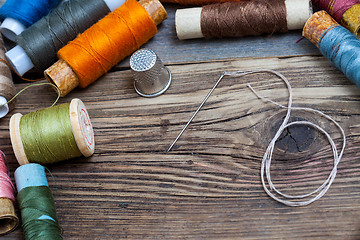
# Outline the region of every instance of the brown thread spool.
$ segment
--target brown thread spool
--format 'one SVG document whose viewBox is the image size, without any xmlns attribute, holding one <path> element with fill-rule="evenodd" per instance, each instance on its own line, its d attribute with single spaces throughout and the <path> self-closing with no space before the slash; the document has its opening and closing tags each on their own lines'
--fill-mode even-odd
<svg viewBox="0 0 360 240">
<path fill-rule="evenodd" d="M 16 89 L 13 82 L 11 72 L 8 66 L 5 61 L 5 49 L 2 37 L 0 35 L 0 59 L 3 61 L 0 61 L 0 95 L 3 99 L 3 101 L 0 105 L 4 104 L 12 98 L 13 98 L 16 93 Z M 15 108 L 16 100 L 15 98 L 13 101 L 1 107 L 0 108 L 0 118 L 5 116 L 8 112 L 13 110 Z"/>
<path fill-rule="evenodd" d="M 291 30 L 301 29 L 312 13 L 312 5 L 310 0 L 286 0 L 250 1 L 246 1 L 222 3 L 205 6 L 201 8 L 177 9 L 175 19 L 177 35 L 179 39 L 205 38 L 238 37 L 256 35 L 267 33 L 284 32 Z"/>
<path fill-rule="evenodd" d="M 58 61 L 44 72 L 45 76 L 49 82 L 53 83 L 59 88 L 61 92 L 61 96 L 64 96 L 80 84 L 80 80 L 76 74 L 70 66 L 63 60 L 61 59 Z M 147 12 L 153 21 L 155 25 L 157 25 L 167 18 L 167 14 L 164 8 L 158 0 L 142 0 L 138 2 Z"/>
</svg>

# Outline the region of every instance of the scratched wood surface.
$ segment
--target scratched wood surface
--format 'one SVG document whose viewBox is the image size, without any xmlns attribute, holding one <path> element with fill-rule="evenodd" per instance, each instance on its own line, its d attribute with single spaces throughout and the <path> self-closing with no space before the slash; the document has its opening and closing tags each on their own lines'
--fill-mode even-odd
<svg viewBox="0 0 360 240">
<path fill-rule="evenodd" d="M 59 222 L 64 230 L 63 239 L 301 239 L 360 239 L 360 179 L 359 172 L 360 106 L 360 90 L 352 84 L 324 58 L 319 53 L 306 39 L 294 45 L 301 33 L 296 31 L 289 34 L 239 39 L 179 41 L 175 38 L 173 26 L 175 5 L 166 5 L 170 17 L 160 26 L 158 35 L 144 46 L 153 48 L 170 69 L 173 75 L 173 83 L 166 93 L 156 98 L 141 98 L 134 91 L 131 73 L 126 59 L 90 87 L 75 91 L 60 99 L 60 103 L 70 102 L 71 98 L 81 98 L 86 105 L 95 131 L 96 153 L 90 158 L 81 157 L 48 166 L 54 177 L 48 177 L 56 203 Z M 265 150 L 285 114 L 283 110 L 270 103 L 259 100 L 246 86 L 248 81 L 262 95 L 283 104 L 287 104 L 287 94 L 284 84 L 274 76 L 267 74 L 257 74 L 242 78 L 226 77 L 218 87 L 171 152 L 165 153 L 168 147 L 223 71 L 246 70 L 260 68 L 273 69 L 282 73 L 289 79 L 294 91 L 294 105 L 311 107 L 327 113 L 341 124 L 347 136 L 347 147 L 338 169 L 337 176 L 327 195 L 309 206 L 297 208 L 287 207 L 269 198 L 262 188 L 260 180 L 260 163 Z M 330 173 L 333 162 L 331 149 L 321 134 L 310 128 L 301 126 L 288 129 L 276 146 L 272 171 L 275 184 L 288 193 L 305 193 L 315 189 Z M 17 109 L 0 121 L 0 145 L 7 157 L 12 175 L 18 166 L 10 143 L 8 125 L 11 114 L 19 112 L 25 114 L 51 105 L 56 96 L 51 88 L 45 86 L 30 89 L 18 97 Z M 317 123 L 329 132 L 339 147 L 341 143 L 340 135 L 334 125 L 317 115 L 294 110 L 292 120 L 305 119 Z M 21 227 L 1 239 L 23 239 Z M 18 90 L 28 85 L 17 80 Z"/>
</svg>

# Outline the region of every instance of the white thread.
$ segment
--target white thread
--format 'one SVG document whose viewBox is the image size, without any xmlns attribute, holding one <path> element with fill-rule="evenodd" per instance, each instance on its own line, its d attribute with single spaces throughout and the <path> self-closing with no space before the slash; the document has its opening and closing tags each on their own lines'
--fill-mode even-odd
<svg viewBox="0 0 360 240">
<path fill-rule="evenodd" d="M 242 76 L 255 73 L 266 72 L 274 74 L 283 80 L 287 87 L 289 94 L 288 106 L 284 106 L 278 103 L 259 95 L 248 82 L 248 86 L 253 93 L 260 99 L 264 101 L 270 102 L 282 108 L 287 108 L 287 113 L 281 125 L 265 151 L 261 165 L 261 179 L 263 187 L 266 193 L 275 200 L 289 206 L 305 206 L 319 199 L 327 192 L 335 178 L 337 173 L 337 167 L 342 157 L 346 143 L 346 137 L 343 129 L 334 119 L 322 112 L 314 109 L 301 107 L 292 107 L 292 89 L 288 80 L 281 74 L 275 71 L 264 69 L 266 70 L 246 71 L 226 72 L 222 75 L 233 76 Z M 322 185 L 312 192 L 307 194 L 299 195 L 290 195 L 283 193 L 275 187 L 271 179 L 270 169 L 273 151 L 276 142 L 284 130 L 293 125 L 307 125 L 312 127 L 323 133 L 327 138 L 332 148 L 334 159 L 334 165 L 332 171 Z M 297 110 L 302 110 L 317 113 L 334 123 L 340 131 L 343 137 L 343 141 L 341 150 L 339 154 L 336 146 L 330 135 L 322 128 L 314 123 L 307 121 L 296 121 L 288 123 L 292 109 Z M 306 201 L 294 201 L 281 199 L 271 192 L 272 191 L 286 199 L 299 200 L 309 197 L 315 194 L 318 194 Z M 269 190 L 266 184 L 266 180 L 270 188 Z M 265 182 L 264 173 L 267 177 Z"/>
</svg>

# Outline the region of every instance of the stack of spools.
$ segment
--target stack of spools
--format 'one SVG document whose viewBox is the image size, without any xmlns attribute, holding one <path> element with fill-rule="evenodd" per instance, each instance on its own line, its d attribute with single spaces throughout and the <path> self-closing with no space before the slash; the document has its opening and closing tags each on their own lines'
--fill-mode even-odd
<svg viewBox="0 0 360 240">
<path fill-rule="evenodd" d="M 313 14 L 313 15 L 307 22 L 303 30 L 303 36 L 310 40 L 314 44 L 318 47 L 322 54 L 326 57 L 341 71 L 353 82 L 360 88 L 360 42 L 357 36 L 352 33 L 347 29 L 343 27 L 337 22 L 325 11 L 320 11 Z M 352 8 L 347 9 L 348 5 L 343 2 L 344 5 L 333 5 L 332 11 L 336 10 L 345 12 L 341 21 L 343 22 L 345 14 L 349 12 Z M 357 9 L 359 4 L 353 5 L 354 9 Z M 358 26 L 356 32 L 353 28 L 351 32 L 358 33 Z M 355 19 L 360 19 L 358 14 Z M 333 3 L 337 1 L 330 1 Z M 340 13 L 337 18 L 341 15 Z"/>
<path fill-rule="evenodd" d="M 43 71 L 53 64 L 59 57 L 59 62 L 46 71 L 46 75 L 50 81 L 55 83 L 63 96 L 77 86 L 85 87 L 107 72 L 110 68 L 137 49 L 155 35 L 157 31 L 156 26 L 167 17 L 166 11 L 158 0 L 143 0 L 139 2 L 135 0 L 75 0 L 63 1 L 46 16 L 45 11 L 41 11 L 57 5 L 57 1 L 44 0 L 40 1 L 22 1 L 8 0 L 0 11 L 5 20 L 2 30 L 16 41 L 17 46 L 6 53 L 7 60 L 20 76 L 32 69 Z M 44 165 L 82 156 L 89 157 L 94 153 L 94 134 L 88 113 L 82 101 L 78 99 L 72 99 L 70 103 L 58 105 L 23 115 L 19 113 L 13 115 L 10 120 L 10 134 L 12 146 L 17 160 L 21 166 L 15 171 L 15 177 L 18 193 L 17 198 L 21 212 L 21 216 L 25 239 L 47 240 L 62 239 L 62 231 L 57 219 L 53 197 L 47 183 Z M 0 209 L 0 235 L 10 231 L 17 226 L 18 220 L 14 212 L 14 188 L 9 177 L 4 161 L 0 162 L 0 181 L 0 202 L 4 205 Z M 15 94 L 15 89 L 11 79 L 7 79 L 4 86 L 12 86 L 11 92 L 8 88 L 0 89 L 0 105 L 2 100 L 5 104 Z M 111 39 L 111 44 L 99 45 L 105 39 Z M 6 68 L 7 74 L 11 76 L 9 68 Z M 3 53 L 2 59 L 5 66 Z M 4 77 L 10 78 L 4 73 Z M 8 25 L 15 22 L 13 26 Z M 0 54 L 5 52 L 0 50 Z"/>
</svg>

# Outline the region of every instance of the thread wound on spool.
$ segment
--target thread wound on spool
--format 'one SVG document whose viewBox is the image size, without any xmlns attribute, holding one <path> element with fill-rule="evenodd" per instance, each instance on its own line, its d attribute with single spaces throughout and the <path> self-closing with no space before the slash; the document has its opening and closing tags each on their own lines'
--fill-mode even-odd
<svg viewBox="0 0 360 240">
<path fill-rule="evenodd" d="M 325 11 L 322 11 L 313 15 L 305 26 L 303 31 L 303 35 L 317 45 L 323 55 L 326 57 L 341 71 L 352 81 L 358 86 L 360 86 L 360 74 L 358 70 L 360 67 L 360 40 L 346 29 L 335 22 Z"/>
<path fill-rule="evenodd" d="M 10 120 L 10 136 L 15 155 L 20 165 L 27 164 L 31 162 L 46 164 L 60 161 L 76 157 L 83 155 L 87 157 L 93 155 L 95 144 L 93 131 L 90 120 L 84 105 L 79 99 L 73 99 L 70 104 L 63 104 L 53 107 L 36 111 L 23 116 L 20 114 L 15 114 Z"/>
<path fill-rule="evenodd" d="M 0 96 L 4 97 L 7 101 L 8 101 L 14 97 L 16 93 L 16 89 L 12 79 L 11 71 L 5 61 L 5 49 L 3 40 L 1 36 L 0 37 L 0 88 Z M 15 108 L 16 100 L 15 98 L 14 101 L 13 101 L 8 104 L 9 108 L 9 111 L 11 111 Z M 0 110 L 1 112 L 1 107 Z"/>
<path fill-rule="evenodd" d="M 48 14 L 50 10 L 58 4 L 59 0 L 35 0 L 31 1 L 25 0 L 7 0 L 4 4 L 0 9 L 0 19 L 2 20 L 5 18 L 11 18 L 15 19 L 19 21 L 25 25 L 26 28 L 33 24 L 37 21 L 42 17 Z"/>
<path fill-rule="evenodd" d="M 326 11 L 338 22 L 340 22 L 342 18 L 344 13 L 355 4 L 359 4 L 359 0 L 312 0 L 313 4 L 321 9 Z"/>
<path fill-rule="evenodd" d="M 75 40 L 70 42 L 58 52 L 58 57 L 66 62 L 76 74 L 80 81 L 79 86 L 83 88 L 89 85 L 109 70 L 121 60 L 137 49 L 155 35 L 157 31 L 156 26 L 146 10 L 135 0 L 127 0 L 122 6 L 111 13 L 83 33 L 78 36 Z"/>
<path fill-rule="evenodd" d="M 10 178 L 8 174 L 8 169 L 5 163 L 5 157 L 4 153 L 0 150 L 0 235 L 5 234 L 13 230 L 17 227 L 18 223 L 18 219 L 15 213 L 14 204 L 15 200 L 14 191 L 14 187 Z"/>
<path fill-rule="evenodd" d="M 277 32 L 287 32 L 286 7 L 284 1 L 275 0 L 271 1 L 256 1 L 227 2 L 227 3 L 207 5 L 202 8 L 201 17 L 201 31 L 206 38 L 238 37 L 264 34 L 267 33 L 271 34 Z"/>
<path fill-rule="evenodd" d="M 355 34 L 360 37 L 360 17 L 359 19 L 360 13 L 360 4 L 355 4 L 357 5 L 354 5 L 346 11 L 343 15 L 343 17 L 340 23 L 345 27 L 351 32 Z"/>
<path fill-rule="evenodd" d="M 62 230 L 58 223 L 54 201 L 50 188 L 48 186 L 44 167 L 38 164 L 28 164 L 18 168 L 15 172 L 15 178 L 19 193 L 18 194 L 17 198 L 21 212 L 22 224 L 24 235 L 26 240 L 61 240 L 62 238 L 61 234 Z"/>
<path fill-rule="evenodd" d="M 57 61 L 57 51 L 67 43 L 76 38 L 76 36 L 94 24 L 100 19 L 110 12 L 108 7 L 103 0 L 72 0 L 70 1 L 63 1 L 50 13 L 31 26 L 17 37 L 16 41 L 25 51 L 37 70 L 43 71 Z"/>
</svg>

